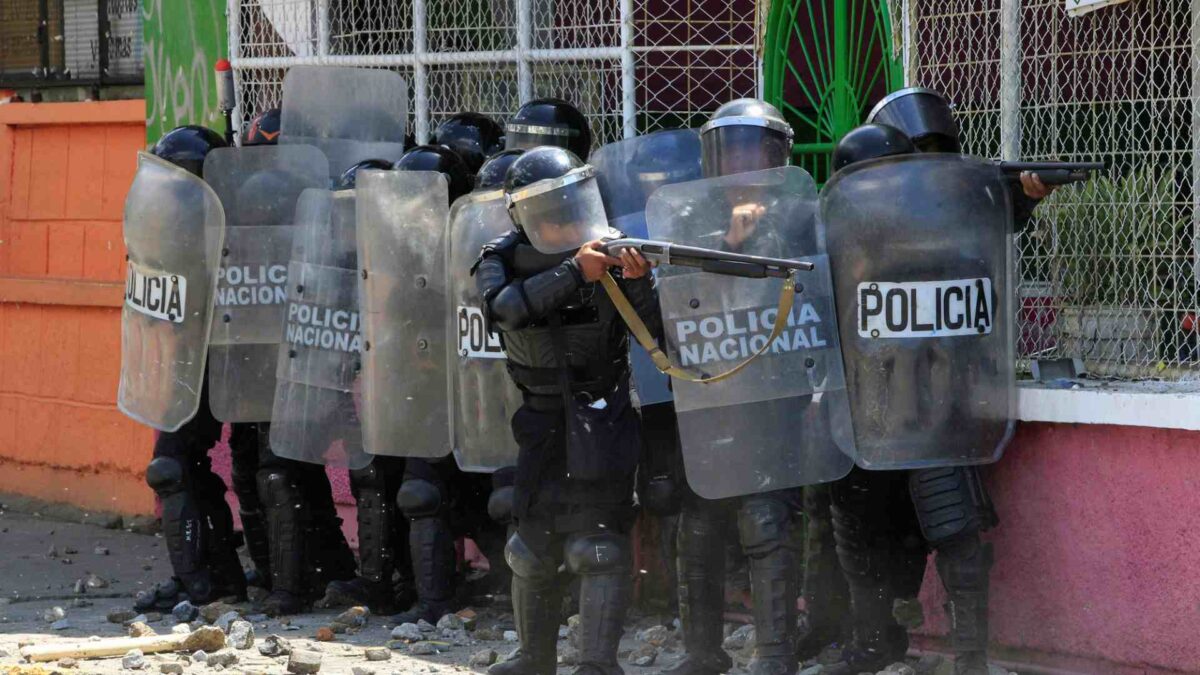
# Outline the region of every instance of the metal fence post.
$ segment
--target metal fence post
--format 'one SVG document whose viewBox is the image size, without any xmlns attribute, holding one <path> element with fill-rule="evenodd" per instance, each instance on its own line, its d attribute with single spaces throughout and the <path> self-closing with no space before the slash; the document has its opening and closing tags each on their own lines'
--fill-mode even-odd
<svg viewBox="0 0 1200 675">
<path fill-rule="evenodd" d="M 427 143 L 430 130 L 429 97 L 426 64 L 424 60 L 427 49 L 427 13 L 426 0 L 413 0 L 413 56 L 415 60 L 413 68 L 415 127 L 414 131 L 417 143 Z"/>
<path fill-rule="evenodd" d="M 1021 41 L 1020 28 L 1021 0 L 1001 0 L 1000 21 L 1000 140 L 1001 158 L 1005 160 L 1018 160 L 1021 154 L 1021 122 L 1020 115 L 1021 93 Z"/>
</svg>

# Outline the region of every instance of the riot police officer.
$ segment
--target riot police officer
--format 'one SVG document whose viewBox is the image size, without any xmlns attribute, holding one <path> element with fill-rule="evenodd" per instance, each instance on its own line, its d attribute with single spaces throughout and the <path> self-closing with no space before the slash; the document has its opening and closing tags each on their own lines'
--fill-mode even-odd
<svg viewBox="0 0 1200 675">
<path fill-rule="evenodd" d="M 799 593 L 800 512 L 804 509 L 801 489 L 788 489 L 717 500 L 704 499 L 689 490 L 684 497 L 677 538 L 680 612 L 686 655 L 683 661 L 665 672 L 681 675 L 715 675 L 731 668 L 731 661 L 721 648 L 725 573 L 724 536 L 735 523 L 743 552 L 748 561 L 757 640 L 750 670 L 754 673 L 787 675 L 797 668 L 797 600 Z M 757 99 L 740 99 L 722 105 L 701 129 L 701 161 L 705 177 L 725 176 L 786 166 L 790 163 L 792 129 L 775 108 Z M 758 212 L 740 207 L 734 209 L 728 230 L 721 239 L 721 246 L 736 251 L 750 252 L 760 245 Z M 829 590 L 810 585 L 810 634 L 827 636 L 826 626 L 837 609 L 829 607 Z M 827 545 L 825 559 L 826 568 L 833 556 L 833 545 Z M 806 657 L 822 646 L 805 645 Z M 820 496 L 814 492 L 810 504 L 819 506 Z M 812 608 L 825 608 L 824 612 L 811 612 Z"/>
<path fill-rule="evenodd" d="M 542 98 L 530 101 L 522 105 L 506 124 L 505 149 L 529 149 L 546 145 L 565 148 L 585 162 L 591 149 L 592 135 L 586 118 L 572 103 L 556 98 Z"/>
<path fill-rule="evenodd" d="M 438 126 L 430 140 L 430 144 L 444 146 L 456 152 L 464 162 L 469 173 L 473 176 L 478 173 L 485 161 L 503 149 L 503 130 L 497 123 L 487 116 L 474 112 L 461 112 L 453 115 Z"/>
<path fill-rule="evenodd" d="M 988 583 L 992 560 L 991 545 L 981 542 L 980 534 L 999 522 L 977 467 L 948 465 L 929 469 L 870 471 L 858 468 L 830 487 L 837 550 L 853 603 L 854 638 L 834 672 L 853 673 L 878 670 L 905 656 L 909 635 L 893 615 L 895 599 L 915 600 L 923 578 L 929 551 L 937 551 L 936 566 L 947 594 L 946 612 L 950 621 L 950 644 L 956 655 L 954 670 L 959 675 L 987 674 L 988 610 Z M 884 100 L 870 118 L 890 124 L 869 123 L 852 131 L 840 141 L 833 155 L 834 170 L 842 170 L 868 160 L 923 151 L 957 153 L 959 149 L 958 131 L 944 98 L 926 90 L 904 90 Z M 1037 202 L 1051 192 L 1035 174 L 1021 175 L 1021 189 L 1012 191 L 1018 227 L 1023 227 Z M 922 464 L 937 466 L 939 458 L 930 457 Z"/>
<path fill-rule="evenodd" d="M 403 480 L 395 501 L 408 523 L 410 556 L 418 601 L 412 607 L 392 618 L 399 623 L 416 623 L 421 619 L 435 624 L 441 616 L 455 609 L 457 585 L 456 535 L 484 524 L 489 480 L 487 475 L 461 472 L 452 457 L 433 460 L 411 457 L 404 461 Z M 441 145 L 422 145 L 408 151 L 393 167 L 398 171 L 431 171 L 441 173 L 447 180 L 450 203 L 471 191 L 472 175 L 467 165 L 456 151 Z M 453 124 L 439 129 L 441 140 L 449 141 L 452 128 L 457 134 L 459 143 L 472 134 L 471 130 L 454 129 Z M 492 138 L 477 136 L 470 146 L 492 146 Z M 468 526 L 461 520 L 466 513 L 481 516 Z"/>
<path fill-rule="evenodd" d="M 246 580 L 237 555 L 231 513 L 225 501 L 226 484 L 212 469 L 208 451 L 220 440 L 221 424 L 211 415 L 204 387 L 197 414 L 177 431 L 159 433 L 155 441 L 153 457 L 146 470 L 146 480 L 161 501 L 163 529 L 174 578 L 138 594 L 134 606 L 140 610 L 168 610 L 183 598 L 199 605 L 226 596 L 245 598 Z M 204 158 L 212 149 L 226 145 L 219 133 L 204 127 L 190 125 L 170 130 L 152 148 L 150 153 L 201 177 Z M 247 438 L 240 432 L 235 439 L 240 452 Z"/>
<path fill-rule="evenodd" d="M 525 399 L 511 423 L 520 450 L 516 472 L 514 508 L 516 531 L 506 546 L 506 559 L 513 573 L 512 595 L 521 647 L 517 657 L 491 667 L 492 675 L 547 674 L 555 672 L 560 595 L 557 574 L 561 563 L 580 578 L 580 673 L 620 673 L 616 653 L 631 592 L 631 547 L 627 533 L 632 523 L 632 491 L 640 444 L 638 420 L 629 398 L 628 334 L 608 296 L 595 283 L 612 267 L 622 268 L 617 281 L 642 319 L 661 335 L 656 297 L 646 261 L 627 253 L 620 260 L 603 253 L 598 239 L 609 232 L 594 172 L 569 150 L 538 146 L 519 157 L 508 170 L 504 188 L 516 230 L 484 247 L 476 267 L 477 285 L 489 324 L 499 332 L 508 357 L 508 371 Z"/>
</svg>

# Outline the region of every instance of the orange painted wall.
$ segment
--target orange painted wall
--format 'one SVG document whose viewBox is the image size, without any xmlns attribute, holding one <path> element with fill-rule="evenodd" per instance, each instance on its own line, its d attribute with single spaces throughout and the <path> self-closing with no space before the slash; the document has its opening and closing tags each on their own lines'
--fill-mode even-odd
<svg viewBox="0 0 1200 675">
<path fill-rule="evenodd" d="M 124 260 L 121 222 L 124 200 L 136 167 L 136 153 L 145 143 L 145 108 L 143 100 L 128 101 L 0 105 L 0 490 L 121 513 L 153 513 L 153 495 L 143 484 L 143 472 L 152 450 L 153 431 L 126 418 L 115 406 L 120 356 L 120 317 Z"/>
</svg>

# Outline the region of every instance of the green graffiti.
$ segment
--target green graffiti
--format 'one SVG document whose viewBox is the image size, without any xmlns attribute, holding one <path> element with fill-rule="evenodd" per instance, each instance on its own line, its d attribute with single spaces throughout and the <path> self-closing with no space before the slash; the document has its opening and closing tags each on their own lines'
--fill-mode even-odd
<svg viewBox="0 0 1200 675">
<path fill-rule="evenodd" d="M 228 56 L 224 0 L 188 0 L 184 3 L 173 0 L 143 0 L 143 14 L 146 112 L 148 142 L 156 141 L 165 131 L 184 124 L 202 124 L 224 133 L 224 120 L 218 108 L 214 66 L 217 59 Z"/>
</svg>

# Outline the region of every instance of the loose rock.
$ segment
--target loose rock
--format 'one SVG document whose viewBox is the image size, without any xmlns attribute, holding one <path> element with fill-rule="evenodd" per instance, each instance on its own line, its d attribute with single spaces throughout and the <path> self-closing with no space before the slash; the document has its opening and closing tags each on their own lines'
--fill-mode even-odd
<svg viewBox="0 0 1200 675">
<path fill-rule="evenodd" d="M 148 623 L 154 623 L 159 622 L 163 619 L 163 615 L 158 612 L 147 612 L 143 615 L 146 617 L 145 622 Z"/>
<path fill-rule="evenodd" d="M 184 664 L 177 662 L 168 662 L 160 664 L 159 671 L 165 675 L 182 675 L 184 671 Z"/>
<path fill-rule="evenodd" d="M 207 662 L 210 667 L 229 667 L 238 663 L 239 659 L 238 655 L 232 649 L 223 649 L 208 656 Z"/>
<path fill-rule="evenodd" d="M 447 641 L 456 646 L 463 646 L 471 643 L 471 637 L 465 629 L 442 629 L 439 634 L 441 639 Z"/>
<path fill-rule="evenodd" d="M 217 601 L 200 607 L 199 612 L 201 618 L 207 623 L 211 624 L 215 622 L 224 615 L 230 612 L 236 612 L 236 608 L 223 602 Z"/>
<path fill-rule="evenodd" d="M 727 650 L 735 651 L 754 647 L 755 629 L 753 625 L 745 625 L 738 628 L 723 641 L 723 647 Z"/>
<path fill-rule="evenodd" d="M 504 631 L 503 636 L 503 640 L 506 642 L 514 643 L 519 641 L 519 637 L 517 632 L 513 630 Z"/>
<path fill-rule="evenodd" d="M 323 627 L 318 628 L 314 636 L 317 641 L 327 642 L 335 639 L 334 633 L 331 628 L 323 626 Z"/>
<path fill-rule="evenodd" d="M 468 630 L 474 630 L 478 619 L 478 615 L 472 608 L 463 608 L 454 614 L 463 621 L 464 627 Z"/>
<path fill-rule="evenodd" d="M 375 675 L 376 671 L 373 669 L 368 668 L 359 666 L 354 666 L 351 670 L 352 675 Z"/>
<path fill-rule="evenodd" d="M 486 628 L 479 628 L 474 632 L 474 636 L 477 640 L 486 641 L 498 641 L 503 639 L 502 633 L 493 628 L 490 627 Z"/>
<path fill-rule="evenodd" d="M 436 631 L 436 626 L 430 623 L 423 619 L 419 619 L 416 625 L 421 632 L 426 633 L 430 633 Z"/>
<path fill-rule="evenodd" d="M 106 617 L 108 622 L 116 624 L 124 624 L 133 620 L 137 613 L 129 609 L 123 608 L 118 608 L 109 611 Z"/>
<path fill-rule="evenodd" d="M 386 661 L 391 659 L 391 653 L 389 649 L 375 647 L 365 649 L 364 654 L 367 661 Z"/>
<path fill-rule="evenodd" d="M 411 645 L 409 651 L 413 655 L 434 655 L 438 653 L 436 645 L 430 642 L 418 642 Z"/>
<path fill-rule="evenodd" d="M 42 617 L 44 622 L 51 623 L 64 619 L 67 616 L 65 611 L 61 606 L 56 606 L 44 611 Z"/>
<path fill-rule="evenodd" d="M 172 614 L 178 622 L 189 622 L 195 620 L 199 613 L 199 608 L 188 601 L 184 600 L 177 604 L 172 610 Z"/>
<path fill-rule="evenodd" d="M 291 654 L 287 664 L 287 672 L 299 675 L 310 675 L 319 671 L 321 667 L 322 655 L 318 652 L 307 650 L 296 650 Z"/>
<path fill-rule="evenodd" d="M 645 644 L 638 647 L 631 652 L 627 658 L 627 662 L 633 665 L 641 667 L 645 667 L 653 665 L 658 655 L 658 649 L 651 644 Z"/>
<path fill-rule="evenodd" d="M 146 664 L 144 655 L 141 650 L 135 649 L 126 653 L 122 659 L 122 666 L 124 669 L 137 670 L 143 669 Z"/>
<path fill-rule="evenodd" d="M 132 622 L 128 628 L 128 633 L 129 637 L 144 637 L 156 635 L 156 632 L 146 624 L 142 622 Z"/>
<path fill-rule="evenodd" d="M 641 631 L 636 634 L 637 640 L 647 643 L 656 647 L 660 647 L 666 644 L 671 635 L 670 631 L 666 626 L 660 625 L 656 625 Z"/>
<path fill-rule="evenodd" d="M 81 578 L 76 581 L 73 587 L 73 593 L 77 594 L 77 595 L 85 593 L 87 589 L 86 585 L 85 580 Z"/>
<path fill-rule="evenodd" d="M 171 628 L 171 632 L 174 634 L 187 634 L 192 631 L 191 626 L 187 623 L 178 623 Z"/>
<path fill-rule="evenodd" d="M 288 655 L 292 653 L 292 648 L 289 642 L 285 639 L 277 635 L 269 635 L 258 647 L 258 651 L 263 655 L 269 657 L 274 657 Z"/>
<path fill-rule="evenodd" d="M 485 668 L 490 666 L 496 662 L 497 658 L 497 654 L 494 649 L 487 648 L 476 652 L 471 656 L 468 663 L 472 667 L 481 667 Z"/>
<path fill-rule="evenodd" d="M 108 588 L 110 584 L 106 579 L 94 574 L 89 574 L 85 579 L 85 584 L 88 589 L 99 589 Z"/>
<path fill-rule="evenodd" d="M 82 598 L 73 598 L 69 603 L 70 608 L 84 608 L 92 606 L 94 603 L 91 602 Z"/>
<path fill-rule="evenodd" d="M 392 630 L 391 635 L 392 639 L 404 640 L 410 642 L 417 642 L 423 640 L 424 636 L 416 624 L 408 623 L 403 623 Z"/>
<path fill-rule="evenodd" d="M 109 549 L 103 546 L 98 545 L 94 548 L 93 552 L 95 555 L 106 556 L 110 554 Z"/>
<path fill-rule="evenodd" d="M 567 633 L 566 637 L 570 645 L 579 650 L 579 636 L 581 621 L 581 617 L 577 614 L 569 617 L 567 621 Z"/>
<path fill-rule="evenodd" d="M 821 675 L 825 669 L 823 665 L 818 664 L 800 671 L 799 675 Z"/>
<path fill-rule="evenodd" d="M 333 619 L 333 623 L 341 624 L 351 628 L 360 628 L 366 625 L 369 612 L 366 607 L 358 606 L 354 606 L 343 612 Z"/>
<path fill-rule="evenodd" d="M 72 624 L 70 623 L 69 619 L 61 619 L 51 624 L 51 629 L 58 631 L 65 630 L 73 628 Z"/>
<path fill-rule="evenodd" d="M 213 624 L 224 632 L 228 633 L 233 623 L 241 618 L 240 612 L 233 610 L 222 614 Z"/>
<path fill-rule="evenodd" d="M 203 650 L 198 650 L 192 654 L 191 658 L 194 662 L 201 663 L 206 663 L 208 659 L 209 655 Z"/>
<path fill-rule="evenodd" d="M 446 614 L 439 619 L 435 627 L 441 630 L 458 630 L 465 629 L 466 625 L 462 618 L 454 614 Z"/>
<path fill-rule="evenodd" d="M 78 667 L 78 663 L 76 659 L 68 657 L 61 659 L 57 662 L 57 666 L 64 669 L 73 669 Z"/>
<path fill-rule="evenodd" d="M 882 672 L 888 675 L 916 675 L 916 672 L 914 668 L 903 662 L 896 662 L 887 666 Z"/>
<path fill-rule="evenodd" d="M 235 620 L 230 626 L 228 633 L 228 643 L 232 648 L 241 650 L 253 648 L 255 636 L 253 625 L 247 621 L 241 620 Z"/>
</svg>

